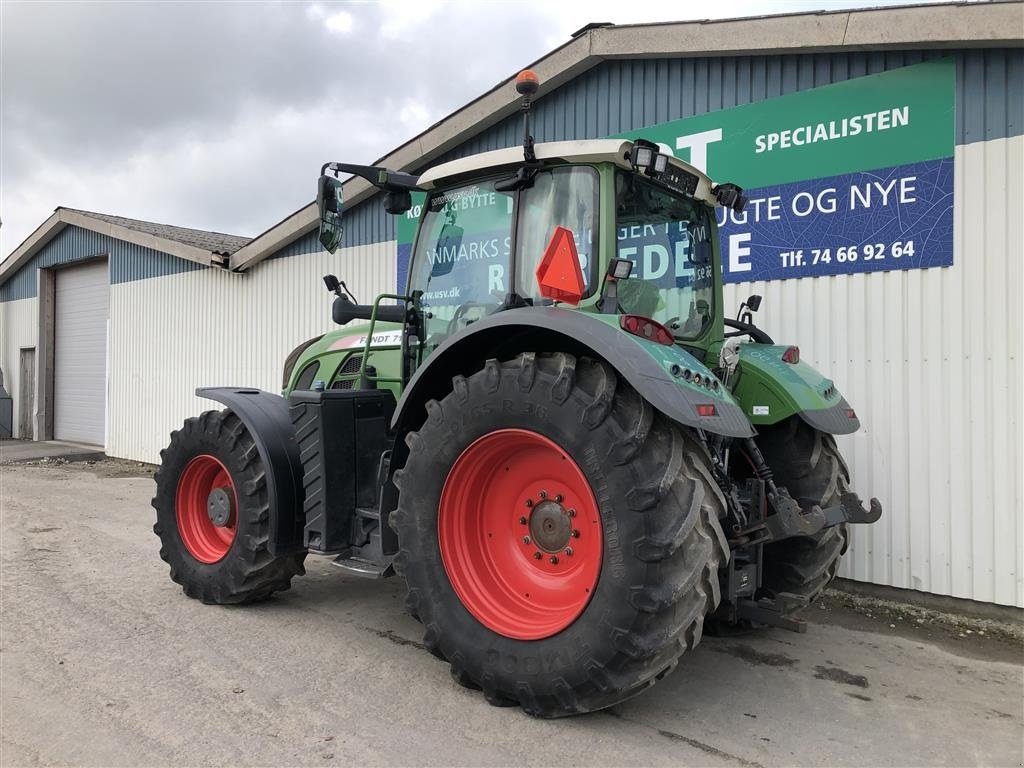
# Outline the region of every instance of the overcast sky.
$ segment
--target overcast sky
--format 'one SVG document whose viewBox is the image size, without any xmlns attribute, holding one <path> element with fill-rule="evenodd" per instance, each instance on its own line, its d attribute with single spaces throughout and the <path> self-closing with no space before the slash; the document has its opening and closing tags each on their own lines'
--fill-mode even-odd
<svg viewBox="0 0 1024 768">
<path fill-rule="evenodd" d="M 328 160 L 370 163 L 568 39 L 572 32 L 592 21 L 623 23 L 708 18 L 883 5 L 885 0 L 736 0 L 655 2 L 524 0 L 513 2 L 381 2 L 377 3 L 81 2 L 50 3 L 0 1 L 0 219 L 0 256 L 7 256 L 59 205 L 236 234 L 254 236 L 313 198 L 319 165 Z"/>
</svg>

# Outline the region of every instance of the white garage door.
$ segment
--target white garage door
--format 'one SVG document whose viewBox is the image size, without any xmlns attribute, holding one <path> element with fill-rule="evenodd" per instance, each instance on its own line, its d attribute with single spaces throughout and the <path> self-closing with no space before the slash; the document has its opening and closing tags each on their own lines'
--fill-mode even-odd
<svg viewBox="0 0 1024 768">
<path fill-rule="evenodd" d="M 54 438 L 59 439 L 104 445 L 107 322 L 109 314 L 109 284 L 106 260 L 58 270 L 55 274 L 54 385 Z"/>
</svg>

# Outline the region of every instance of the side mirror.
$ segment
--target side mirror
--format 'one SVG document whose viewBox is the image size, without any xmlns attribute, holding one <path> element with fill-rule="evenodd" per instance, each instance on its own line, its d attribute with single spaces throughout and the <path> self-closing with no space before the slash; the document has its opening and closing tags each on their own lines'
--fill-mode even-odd
<svg viewBox="0 0 1024 768">
<path fill-rule="evenodd" d="M 335 293 L 337 293 L 340 286 L 340 282 L 336 276 L 332 274 L 328 274 L 323 277 L 323 281 L 328 291 Z"/>
<path fill-rule="evenodd" d="M 753 313 L 758 310 L 762 300 L 762 296 L 754 294 L 748 297 L 746 301 L 741 303 L 737 318 L 738 321 L 751 325 L 753 324 Z"/>
<path fill-rule="evenodd" d="M 395 192 L 387 192 L 384 197 L 384 206 L 387 213 L 393 215 L 399 215 L 408 212 L 412 207 L 412 202 L 411 193 L 407 190 Z"/>
<path fill-rule="evenodd" d="M 321 175 L 318 184 L 317 202 L 320 219 L 319 241 L 326 250 L 333 254 L 337 249 L 343 233 L 342 221 L 343 199 L 342 181 L 325 175 Z"/>
</svg>

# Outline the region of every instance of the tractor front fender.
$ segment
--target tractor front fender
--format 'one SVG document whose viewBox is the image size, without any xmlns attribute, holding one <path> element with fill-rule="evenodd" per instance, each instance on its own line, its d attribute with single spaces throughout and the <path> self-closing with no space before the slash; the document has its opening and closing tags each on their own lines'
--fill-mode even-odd
<svg viewBox="0 0 1024 768">
<path fill-rule="evenodd" d="M 222 403 L 241 419 L 253 438 L 263 463 L 269 503 L 270 554 L 276 557 L 302 550 L 303 500 L 302 469 L 294 429 L 289 414 L 288 402 L 280 396 L 256 389 L 211 387 L 196 389 L 195 395 Z"/>
<path fill-rule="evenodd" d="M 442 343 L 418 369 L 403 393 L 392 422 L 398 436 L 420 427 L 425 417 L 425 404 L 432 399 L 442 399 L 451 389 L 453 375 L 468 376 L 480 369 L 487 359 L 507 360 L 522 352 L 562 352 L 604 360 L 657 410 L 676 422 L 726 436 L 749 437 L 755 432 L 737 403 L 725 389 L 698 385 L 683 377 L 687 371 L 713 383 L 718 381 L 701 362 L 680 347 L 663 345 L 623 332 L 618 325 L 618 315 L 598 315 L 552 307 L 512 309 L 486 317 Z M 695 406 L 714 404 L 716 416 L 700 416 Z"/>
<path fill-rule="evenodd" d="M 789 346 L 750 343 L 741 345 L 737 379 L 733 392 L 750 421 L 756 425 L 766 425 L 778 423 L 797 414 L 814 429 L 831 434 L 847 434 L 857 431 L 861 425 L 849 404 L 840 393 L 832 381 L 804 362 L 789 363 L 782 358 Z"/>
</svg>

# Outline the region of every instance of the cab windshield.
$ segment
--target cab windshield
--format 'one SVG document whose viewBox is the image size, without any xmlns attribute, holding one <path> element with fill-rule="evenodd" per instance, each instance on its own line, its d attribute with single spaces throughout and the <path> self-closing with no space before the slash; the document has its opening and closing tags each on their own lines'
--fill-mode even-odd
<svg viewBox="0 0 1024 768">
<path fill-rule="evenodd" d="M 616 221 L 618 258 L 632 260 L 634 267 L 631 278 L 620 283 L 618 289 L 619 304 L 625 312 L 651 318 L 667 326 L 677 338 L 697 339 L 710 327 L 714 300 L 712 244 L 708 208 L 700 202 L 677 195 L 636 174 L 619 171 L 616 177 Z"/>
</svg>

